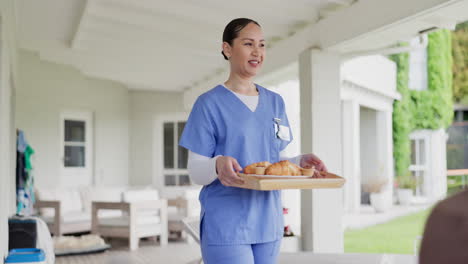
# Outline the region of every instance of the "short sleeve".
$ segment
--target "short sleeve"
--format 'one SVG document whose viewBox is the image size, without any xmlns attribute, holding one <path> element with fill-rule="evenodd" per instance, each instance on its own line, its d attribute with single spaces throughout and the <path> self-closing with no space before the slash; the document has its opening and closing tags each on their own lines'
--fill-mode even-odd
<svg viewBox="0 0 468 264">
<path fill-rule="evenodd" d="M 289 141 L 283 140 L 282 141 L 280 147 L 280 151 L 282 151 L 291 143 L 293 139 L 293 135 L 291 127 L 287 116 L 284 101 L 283 99 L 280 95 L 280 117 L 282 121 L 282 125 L 287 126 L 289 130 L 290 139 Z"/>
<path fill-rule="evenodd" d="M 203 100 L 199 97 L 195 103 L 190 114 L 187 122 L 185 126 L 180 140 L 179 145 L 191 151 L 204 156 L 209 157 L 213 157 L 215 152 L 216 143 L 216 139 L 214 127 L 214 121 L 208 110 L 206 105 Z"/>
</svg>

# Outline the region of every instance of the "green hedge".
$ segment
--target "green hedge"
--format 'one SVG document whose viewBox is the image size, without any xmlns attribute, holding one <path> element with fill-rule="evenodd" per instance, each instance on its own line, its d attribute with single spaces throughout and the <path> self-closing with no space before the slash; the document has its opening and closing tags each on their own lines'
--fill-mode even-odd
<svg viewBox="0 0 468 264">
<path fill-rule="evenodd" d="M 455 102 L 459 102 L 466 105 L 468 104 L 468 22 L 457 24 L 456 30 L 452 34 L 452 45 L 453 67 L 453 93 Z"/>
<path fill-rule="evenodd" d="M 394 149 L 395 171 L 396 175 L 405 175 L 410 164 L 410 142 L 408 136 L 412 130 L 411 121 L 410 108 L 410 100 L 411 102 L 410 93 L 408 88 L 409 74 L 409 62 L 408 64 L 409 57 L 407 53 L 399 53 L 401 54 L 392 55 L 391 58 L 397 65 L 397 89 L 402 97 L 400 101 L 394 101 L 393 118 L 393 137 Z"/>
<path fill-rule="evenodd" d="M 451 43 L 451 33 L 447 30 L 441 30 L 428 35 L 429 41 L 427 49 L 428 73 L 428 89 L 423 91 L 410 90 L 408 86 L 409 72 L 409 56 L 406 52 L 389 57 L 397 63 L 397 89 L 402 96 L 402 100 L 394 102 L 393 123 L 394 157 L 395 163 L 395 174 L 401 176 L 409 174 L 408 169 L 410 164 L 411 150 L 409 135 L 412 131 L 420 129 L 434 129 L 447 128 L 451 124 L 453 116 L 452 89 L 452 66 Z"/>
</svg>

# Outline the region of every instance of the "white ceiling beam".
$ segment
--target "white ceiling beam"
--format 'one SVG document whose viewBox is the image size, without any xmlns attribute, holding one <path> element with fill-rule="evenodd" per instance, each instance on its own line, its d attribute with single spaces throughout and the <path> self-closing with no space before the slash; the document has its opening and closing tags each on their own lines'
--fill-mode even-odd
<svg viewBox="0 0 468 264">
<path fill-rule="evenodd" d="M 344 9 L 333 15 L 322 24 L 317 24 L 317 29 L 311 28 L 304 33 L 325 33 L 332 29 L 334 34 L 324 34 L 320 44 L 324 48 L 339 50 L 341 45 L 358 40 L 365 36 L 370 36 L 393 28 L 399 25 L 405 25 L 409 22 L 419 19 L 434 13 L 441 8 L 456 4 L 466 0 L 427 0 L 415 1 L 395 0 L 391 1 L 381 0 L 361 0 L 351 7 Z"/>
<path fill-rule="evenodd" d="M 81 72 L 87 76 L 90 76 L 96 78 L 109 80 L 117 82 L 124 84 L 130 88 L 135 89 L 141 90 L 162 91 L 183 91 L 184 87 L 183 81 L 178 81 L 176 78 L 167 82 L 163 82 L 159 81 L 157 82 L 153 79 L 144 79 L 136 77 L 124 72 L 114 72 L 106 70 L 106 68 L 98 67 L 85 67 Z"/>
<path fill-rule="evenodd" d="M 269 18 L 278 20 L 278 12 L 286 14 L 293 14 L 297 20 L 310 19 L 311 13 L 316 5 L 313 1 L 298 3 L 283 1 L 256 1 L 240 0 L 235 2 L 217 1 L 166 1 L 162 4 L 160 1 L 148 0 L 131 1 L 123 0 L 102 0 L 103 4 L 114 3 L 128 7 L 132 7 L 141 11 L 153 12 L 153 15 L 164 17 L 165 16 L 172 18 L 176 17 L 186 23 L 197 24 L 198 20 L 204 22 L 199 28 L 204 30 L 208 29 L 207 24 L 216 28 L 223 27 L 227 21 L 237 17 L 248 17 L 257 19 L 261 22 L 260 18 Z M 259 12 L 259 10 L 265 9 L 266 6 L 269 12 Z M 187 14 L 193 14 L 190 16 Z M 217 29 L 222 30 L 223 28 Z"/>
<path fill-rule="evenodd" d="M 300 32 L 289 38 L 279 42 L 268 51 L 268 55 L 265 66 L 263 68 L 263 73 L 267 74 L 284 66 L 295 62 L 301 52 L 310 48 L 317 47 L 323 49 L 328 49 L 340 52 L 341 46 L 358 41 L 363 38 L 372 37 L 373 34 L 393 29 L 392 28 L 412 20 L 425 17 L 438 10 L 465 1 L 463 0 L 430 0 L 418 1 L 396 0 L 391 1 L 385 0 L 362 0 L 349 7 L 340 10 L 315 24 L 309 26 Z M 221 74 L 212 73 L 206 82 L 200 82 L 191 89 L 198 90 L 209 89 L 213 84 L 217 83 L 225 77 Z M 399 39 L 393 39 L 395 42 Z M 387 36 L 391 39 L 391 35 Z"/>
<path fill-rule="evenodd" d="M 331 3 L 336 4 L 343 6 L 349 6 L 358 0 L 326 0 Z"/>
<path fill-rule="evenodd" d="M 196 34 L 192 30 L 191 36 L 187 36 L 189 33 L 180 34 L 180 29 L 175 29 L 169 26 L 163 29 L 154 27 L 143 27 L 138 25 L 132 24 L 110 17 L 105 17 L 92 14 L 88 15 L 88 22 L 84 31 L 89 30 L 94 30 L 108 36 L 114 36 L 118 40 L 130 39 L 136 41 L 148 41 L 157 40 L 157 43 L 165 42 L 167 41 L 179 43 L 182 45 L 189 45 L 195 48 L 203 49 L 220 47 L 221 43 L 217 44 L 213 36 L 205 36 L 202 34 Z"/>
<path fill-rule="evenodd" d="M 194 56 L 221 57 L 220 52 L 221 48 L 213 47 L 199 43 L 203 45 L 188 45 L 184 42 L 179 42 L 171 43 L 171 42 L 159 39 L 149 39 L 141 40 L 130 37 L 126 37 L 124 33 L 117 35 L 101 30 L 88 29 L 85 34 L 87 36 L 80 46 L 80 50 L 92 52 L 96 53 L 101 52 L 106 53 L 117 52 L 120 54 L 128 53 L 133 54 L 136 52 L 157 53 L 163 52 L 166 54 L 175 54 L 183 52 L 184 55 L 189 56 L 196 55 Z"/>
<path fill-rule="evenodd" d="M 175 90 L 183 90 L 185 84 L 184 81 L 177 78 L 180 73 L 176 73 L 175 71 L 164 73 L 169 79 L 165 78 L 166 82 L 161 81 L 158 77 L 158 71 L 155 69 L 154 71 L 147 73 L 142 73 L 138 71 L 129 72 L 127 69 L 112 68 L 107 65 L 98 64 L 88 61 L 80 66 L 79 68 L 82 73 L 87 76 L 115 81 L 125 84 L 132 84 L 133 88 L 145 89 L 174 91 Z"/>
<path fill-rule="evenodd" d="M 113 5 L 126 12 L 132 12 L 137 17 L 131 21 L 142 21 L 150 20 L 154 24 L 163 25 L 167 32 L 176 33 L 179 35 L 187 34 L 186 38 L 191 38 L 195 39 L 205 32 L 219 32 L 219 37 L 216 39 L 220 39 L 226 23 L 230 20 L 237 17 L 249 17 L 255 19 L 266 29 L 267 26 L 273 29 L 266 32 L 282 32 L 273 36 L 267 33 L 267 38 L 275 38 L 279 37 L 283 38 L 295 32 L 302 25 L 311 23 L 317 20 L 319 16 L 318 12 L 312 7 L 316 5 L 309 2 L 302 6 L 279 1 L 268 2 L 268 8 L 269 12 L 258 12 L 259 9 L 264 8 L 264 3 L 260 2 L 249 2 L 250 7 L 247 11 L 243 5 L 217 1 L 199 2 L 195 5 L 189 2 L 181 1 L 169 1 L 162 5 L 152 0 L 131 1 L 123 0 L 105 0 L 100 2 L 101 8 L 106 9 L 110 14 L 114 12 L 108 8 Z M 294 14 L 294 23 L 285 24 L 277 15 L 279 12 L 287 14 L 289 13 Z M 208 37 L 214 37 L 211 33 Z M 218 11 L 223 9 L 223 13 Z M 254 5 L 258 3 L 258 7 Z M 248 14 L 252 11 L 252 15 Z"/>
<path fill-rule="evenodd" d="M 192 19 L 188 22 L 191 24 L 197 24 L 197 21 L 217 28 L 217 23 L 214 21 L 221 21 L 226 18 L 224 14 L 220 12 L 215 12 L 218 10 L 207 10 L 207 6 L 202 6 L 204 2 L 184 1 L 165 1 L 164 6 L 161 6 L 161 2 L 150 0 L 129 1 L 125 0 L 103 0 L 101 4 L 108 5 L 112 5 L 112 4 L 134 9 L 137 12 L 143 12 L 153 16 L 162 16 L 160 17 L 168 16 L 173 19 L 176 14 L 178 18 L 185 19 Z M 188 18 L 186 10 L 190 10 L 192 16 Z M 199 15 L 203 13 L 203 16 Z"/>
<path fill-rule="evenodd" d="M 108 6 L 99 5 L 94 8 L 88 13 L 96 17 L 105 18 L 105 19 L 123 24 L 127 24 L 136 27 L 149 31 L 154 34 L 159 32 L 173 35 L 177 34 L 184 38 L 195 39 L 200 37 L 200 29 L 210 32 L 218 29 L 205 23 L 200 23 L 192 20 L 174 19 L 174 17 L 167 17 L 150 13 L 144 10 L 135 10 L 131 8 L 125 8 L 125 6 L 113 5 L 106 5 Z M 129 3 L 138 3 L 136 2 L 126 2 Z M 167 23 L 170 19 L 171 23 Z"/>
<path fill-rule="evenodd" d="M 171 56 L 171 54 L 180 54 L 182 50 L 185 57 L 196 58 L 206 58 L 204 59 L 219 58 L 222 56 L 218 50 L 197 49 L 181 44 L 174 44 L 166 42 L 162 42 L 144 41 L 140 42 L 124 38 L 119 40 L 114 37 L 108 37 L 101 35 L 94 35 L 94 32 L 87 31 L 87 40 L 80 45 L 80 49 L 76 49 L 91 54 L 103 54 L 117 56 L 132 56 L 140 54 L 147 57 L 151 57 L 156 55 L 163 54 L 167 56 Z"/>
<path fill-rule="evenodd" d="M 85 16 L 88 11 L 91 4 L 90 2 L 92 1 L 88 0 L 85 0 L 85 2 L 83 10 L 74 35 L 73 37 L 70 45 L 72 49 L 78 48 L 79 46 L 80 38 L 84 21 L 85 20 Z"/>
<path fill-rule="evenodd" d="M 110 1 L 101 1 L 95 10 L 104 15 L 112 15 L 120 17 L 129 21 L 143 25 L 153 25 L 159 27 L 173 26 L 174 28 L 178 28 L 179 33 L 186 31 L 201 29 L 208 31 L 217 30 L 220 27 L 211 21 L 209 23 L 201 21 L 196 17 L 201 15 L 199 13 L 195 13 L 191 8 L 189 3 L 185 2 L 181 4 L 177 1 L 168 1 L 162 6 L 160 2 L 140 0 L 138 1 L 116 0 Z M 194 14 L 191 16 L 187 16 L 188 13 Z M 179 12 L 173 11 L 171 10 L 179 10 Z M 190 13 L 186 11 L 190 9 Z"/>
<path fill-rule="evenodd" d="M 170 88 L 179 89 L 186 87 L 185 79 L 178 78 L 182 73 L 190 79 L 194 79 L 206 71 L 202 66 L 202 62 L 191 60 L 189 56 L 186 61 L 183 61 L 178 65 L 169 64 L 176 68 L 169 68 L 164 62 L 168 58 L 163 58 L 151 61 L 133 57 L 121 56 L 110 56 L 103 54 L 91 54 L 70 49 L 65 44 L 51 41 L 40 41 L 35 41 L 35 46 L 22 46 L 23 49 L 37 51 L 41 60 L 47 61 L 76 68 L 84 74 L 98 78 L 103 74 L 102 78 L 116 81 L 124 83 L 133 83 L 137 80 L 146 87 L 151 87 L 154 89 L 161 89 L 161 83 L 160 76 L 168 77 L 172 80 L 165 86 L 169 91 Z M 129 72 L 128 65 L 135 65 Z M 23 43 L 29 43 L 27 40 Z"/>
</svg>

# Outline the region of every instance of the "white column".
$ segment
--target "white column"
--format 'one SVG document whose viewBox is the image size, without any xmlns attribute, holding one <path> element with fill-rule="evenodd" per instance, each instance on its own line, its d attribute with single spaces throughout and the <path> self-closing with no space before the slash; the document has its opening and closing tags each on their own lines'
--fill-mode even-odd
<svg viewBox="0 0 468 264">
<path fill-rule="evenodd" d="M 384 190 L 383 194 L 385 197 L 385 202 L 389 208 L 393 203 L 392 199 L 394 170 L 393 167 L 393 154 L 392 121 L 392 112 L 387 110 L 385 111 L 378 111 L 376 120 L 377 138 L 377 172 L 382 175 L 378 175 L 387 179 L 388 181 L 386 188 Z"/>
<path fill-rule="evenodd" d="M 342 139 L 341 116 L 340 81 L 340 59 L 338 54 L 314 50 L 307 50 L 301 53 L 299 60 L 300 93 L 301 115 L 301 153 L 314 153 L 322 159 L 330 171 L 338 175 L 342 175 Z M 314 189 L 301 191 L 301 230 L 303 250 L 324 253 L 343 252 L 343 233 L 342 229 L 343 209 L 343 189 Z"/>
<path fill-rule="evenodd" d="M 15 169 L 16 152 L 14 147 L 16 147 L 16 138 L 14 131 L 14 93 L 10 84 L 10 64 L 8 52 L 6 48 L 3 31 L 4 30 L 2 22 L 0 20 L 0 192 L 2 197 L 0 203 L 0 256 L 4 256 L 8 249 L 8 217 L 15 212 L 15 174 L 14 167 Z"/>
<path fill-rule="evenodd" d="M 345 100 L 342 105 L 343 113 L 343 126 L 342 130 L 343 140 L 343 176 L 346 180 L 346 183 L 344 187 L 344 205 L 345 211 L 352 213 L 359 213 L 361 201 L 360 153 L 360 106 L 355 100 Z"/>
<path fill-rule="evenodd" d="M 427 172 L 426 177 L 423 182 L 425 189 L 428 190 L 427 195 L 429 199 L 434 201 L 437 200 L 442 199 L 446 196 L 447 190 L 447 172 L 446 143 L 447 135 L 444 129 L 438 129 L 440 130 L 431 131 L 429 132 L 430 136 L 426 146 L 426 164 Z"/>
</svg>

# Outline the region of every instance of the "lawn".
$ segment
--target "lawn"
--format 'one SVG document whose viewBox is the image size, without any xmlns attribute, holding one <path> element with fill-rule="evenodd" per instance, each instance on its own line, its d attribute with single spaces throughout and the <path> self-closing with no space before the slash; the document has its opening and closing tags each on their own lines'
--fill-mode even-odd
<svg viewBox="0 0 468 264">
<path fill-rule="evenodd" d="M 426 210 L 421 212 L 395 219 L 386 223 L 358 230 L 345 231 L 345 252 L 350 253 L 382 253 L 405 254 L 413 254 L 415 240 L 418 236 L 422 236 L 424 226 L 430 210 Z"/>
</svg>

